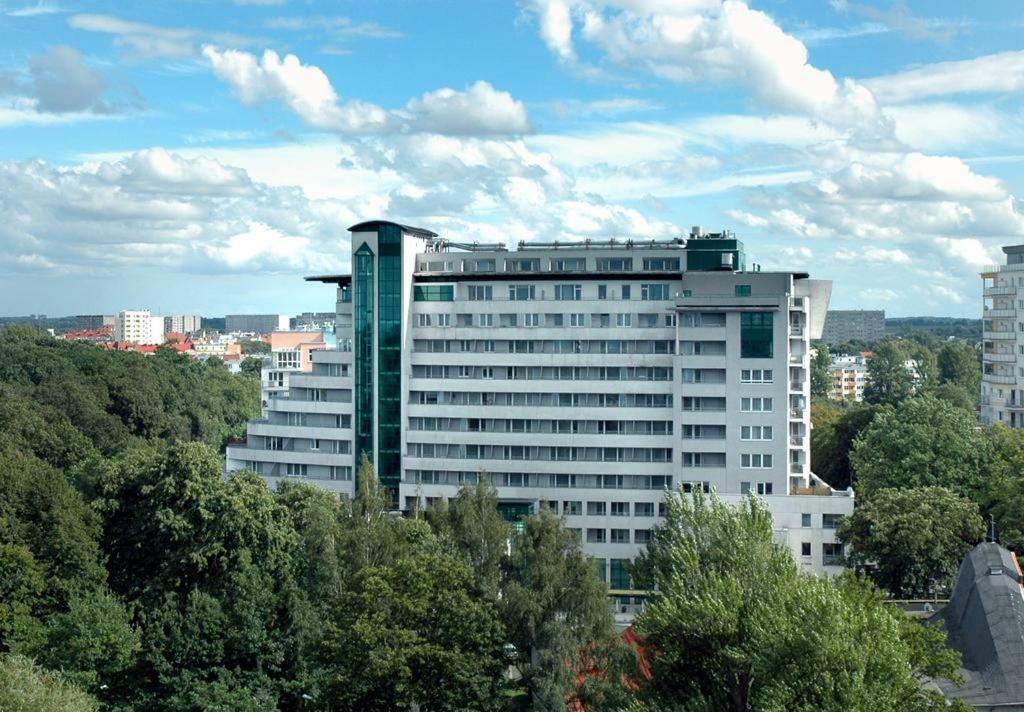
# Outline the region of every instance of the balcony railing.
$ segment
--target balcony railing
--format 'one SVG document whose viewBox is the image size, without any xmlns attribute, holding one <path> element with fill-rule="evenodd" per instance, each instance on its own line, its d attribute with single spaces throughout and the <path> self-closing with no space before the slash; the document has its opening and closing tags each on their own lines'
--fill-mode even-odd
<svg viewBox="0 0 1024 712">
<path fill-rule="evenodd" d="M 801 408 L 794 408 L 790 410 L 790 417 L 794 419 L 802 419 L 804 415 L 804 410 Z"/>
<path fill-rule="evenodd" d="M 792 435 L 794 436 L 790 436 L 790 445 L 794 447 L 803 447 L 804 443 L 804 436 L 798 436 Z"/>
<path fill-rule="evenodd" d="M 983 296 L 1000 296 L 1015 295 L 1017 290 L 1015 286 L 993 286 L 984 288 L 983 292 Z"/>
</svg>

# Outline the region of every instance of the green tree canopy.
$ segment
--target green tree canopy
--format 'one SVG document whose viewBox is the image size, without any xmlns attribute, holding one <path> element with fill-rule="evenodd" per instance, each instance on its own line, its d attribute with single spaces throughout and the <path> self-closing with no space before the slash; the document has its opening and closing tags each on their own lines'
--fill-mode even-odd
<svg viewBox="0 0 1024 712">
<path fill-rule="evenodd" d="M 811 365 L 811 397 L 817 399 L 832 399 L 834 389 L 834 380 L 828 346 L 823 343 L 817 343 L 815 347 L 815 355 Z"/>
<path fill-rule="evenodd" d="M 939 378 L 940 382 L 958 385 L 974 395 L 979 393 L 981 374 L 980 358 L 977 349 L 967 343 L 960 341 L 946 343 L 939 352 L 938 357 Z"/>
<path fill-rule="evenodd" d="M 879 413 L 854 444 L 850 458 L 856 477 L 859 492 L 868 496 L 879 489 L 936 486 L 946 487 L 963 496 L 970 498 L 977 496 L 990 462 L 991 447 L 971 413 L 929 396 L 919 396 L 898 405 L 894 410 Z"/>
<path fill-rule="evenodd" d="M 920 684 L 923 675 L 955 676 L 958 657 L 944 646 L 941 630 L 909 622 L 901 612 L 888 610 L 865 582 L 850 577 L 837 581 L 799 573 L 788 550 L 774 544 L 770 512 L 753 497 L 735 507 L 697 492 L 693 495 L 677 493 L 668 496 L 666 520 L 654 530 L 652 543 L 637 561 L 637 574 L 660 592 L 634 623 L 650 653 L 652 677 L 640 690 L 643 703 L 660 710 L 862 710 L 899 712 L 949 709 L 940 694 L 927 691 Z"/>
<path fill-rule="evenodd" d="M 918 597 L 932 593 L 935 587 L 948 587 L 966 553 L 984 536 L 985 527 L 976 504 L 943 487 L 922 487 L 910 489 L 882 489 L 866 500 L 859 501 L 853 514 L 843 520 L 836 537 L 849 546 L 848 565 L 859 567 L 871 564 L 871 576 L 875 582 L 898 598 Z"/>
<path fill-rule="evenodd" d="M 879 413 L 891 411 L 889 406 L 866 404 L 848 404 L 842 407 L 831 406 L 821 403 L 812 405 L 811 454 L 813 471 L 832 487 L 838 489 L 846 489 L 854 484 L 855 478 L 850 461 L 850 453 L 857 438 L 868 428 Z"/>
<path fill-rule="evenodd" d="M 888 404 L 897 404 L 909 398 L 913 392 L 913 378 L 904 365 L 905 355 L 899 344 L 893 341 L 884 341 L 877 344 L 867 362 L 867 381 L 864 392 L 864 400 L 869 403 Z"/>
<path fill-rule="evenodd" d="M 19 655 L 0 655 L 0 708 L 6 712 L 95 712 L 100 709 L 96 701 L 78 687 L 68 682 L 59 675 L 36 666 L 30 659 Z"/>
</svg>

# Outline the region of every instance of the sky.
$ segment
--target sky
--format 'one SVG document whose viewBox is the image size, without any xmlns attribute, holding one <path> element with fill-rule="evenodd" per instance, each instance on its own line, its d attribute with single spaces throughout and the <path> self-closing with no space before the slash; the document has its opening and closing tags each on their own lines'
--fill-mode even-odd
<svg viewBox="0 0 1024 712">
<path fill-rule="evenodd" d="M 889 315 L 980 315 L 980 268 L 1002 261 L 1001 245 L 1024 243 L 1024 46 L 1024 6 L 1017 1 L 741 0 L 179 0 L 159 3 L 64 0 L 0 0 L 0 315 L 109 313 L 124 308 L 150 308 L 156 313 L 293 313 L 333 309 L 332 287 L 303 281 L 303 275 L 349 272 L 349 226 L 367 219 L 389 219 L 424 227 L 459 241 L 501 242 L 670 237 L 686 234 L 693 225 L 736 231 L 751 262 L 833 280 L 832 308 L 884 308 Z"/>
</svg>

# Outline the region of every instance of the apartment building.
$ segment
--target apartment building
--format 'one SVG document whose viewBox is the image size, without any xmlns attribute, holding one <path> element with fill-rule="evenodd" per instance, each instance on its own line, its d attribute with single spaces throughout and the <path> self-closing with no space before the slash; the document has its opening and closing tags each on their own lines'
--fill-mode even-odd
<svg viewBox="0 0 1024 712">
<path fill-rule="evenodd" d="M 194 333 L 201 330 L 201 316 L 192 314 L 182 314 L 162 317 L 164 318 L 164 331 L 185 334 Z"/>
<path fill-rule="evenodd" d="M 225 316 L 225 333 L 236 333 L 267 334 L 277 331 L 288 331 L 290 327 L 290 316 L 283 314 L 238 314 Z"/>
<path fill-rule="evenodd" d="M 800 565 L 812 571 L 834 571 L 841 551 L 833 536 L 839 519 L 853 510 L 852 492 L 833 492 L 809 471 L 809 340 L 819 337 L 832 285 L 801 273 L 748 271 L 742 243 L 729 232 L 706 234 L 696 228 L 686 240 L 519 244 L 517 249 L 444 240 L 427 230 L 377 220 L 352 227 L 353 274 L 306 278 L 337 286 L 337 348 L 312 352 L 312 372 L 291 374 L 289 398 L 271 397 L 266 418 L 249 425 L 246 445 L 228 448 L 228 469 L 252 468 L 271 482 L 287 477 L 301 477 L 347 496 L 353 492 L 359 452 L 369 455 L 397 510 L 454 497 L 460 486 L 486 476 L 496 487 L 503 513 L 511 520 L 545 506 L 563 515 L 614 590 L 628 590 L 625 563 L 643 548 L 662 512 L 665 488 L 714 490 L 731 502 L 755 493 L 772 509 L 778 542 L 790 547 Z"/>
<path fill-rule="evenodd" d="M 985 268 L 981 275 L 983 282 L 983 323 L 982 372 L 979 416 L 982 423 L 1002 422 L 1014 428 L 1024 427 L 1024 245 L 1003 246 L 1006 263 Z"/>
<path fill-rule="evenodd" d="M 837 401 L 847 401 L 862 402 L 867 381 L 867 359 L 862 355 L 832 355 L 830 359 L 834 382 L 833 389 L 833 399 Z"/>
<path fill-rule="evenodd" d="M 822 334 L 822 341 L 831 346 L 852 341 L 860 341 L 871 343 L 883 340 L 886 335 L 884 310 L 829 310 L 826 317 Z"/>
<path fill-rule="evenodd" d="M 327 348 L 323 333 L 307 331 L 276 331 L 269 335 L 270 353 L 265 356 L 261 372 L 261 398 L 265 415 L 271 397 L 287 398 L 290 394 L 290 376 L 295 373 L 312 372 L 311 352 Z M 335 317 L 332 312 L 331 322 Z"/>
<path fill-rule="evenodd" d="M 115 322 L 115 341 L 145 345 L 158 345 L 163 343 L 164 335 L 164 317 L 151 315 L 150 310 L 125 310 L 118 313 Z"/>
</svg>

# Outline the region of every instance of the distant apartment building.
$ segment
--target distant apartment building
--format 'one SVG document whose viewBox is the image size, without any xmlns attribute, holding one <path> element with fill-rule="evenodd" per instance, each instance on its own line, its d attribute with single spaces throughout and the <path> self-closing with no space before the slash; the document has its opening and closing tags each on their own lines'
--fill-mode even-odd
<svg viewBox="0 0 1024 712">
<path fill-rule="evenodd" d="M 829 345 L 839 344 L 851 341 L 877 342 L 885 339 L 885 310 L 829 310 L 826 316 L 824 328 L 822 334 L 822 341 Z"/>
<path fill-rule="evenodd" d="M 225 331 L 229 333 L 244 333 L 267 334 L 277 331 L 290 331 L 290 319 L 288 315 L 280 314 L 249 314 L 247 315 L 226 315 L 225 320 Z"/>
<path fill-rule="evenodd" d="M 289 394 L 289 375 L 296 373 L 309 373 L 313 365 L 311 355 L 313 351 L 326 349 L 327 345 L 322 332 L 298 331 L 278 331 L 270 334 L 269 339 L 271 351 L 265 357 L 261 372 L 261 400 L 265 410 L 271 397 L 287 398 Z"/>
<path fill-rule="evenodd" d="M 163 317 L 164 321 L 164 331 L 182 334 L 188 334 L 197 332 L 201 330 L 201 315 L 195 315 L 183 314 Z"/>
<path fill-rule="evenodd" d="M 864 389 L 867 382 L 867 361 L 864 356 L 832 355 L 831 360 L 831 367 L 834 379 L 833 394 L 833 399 L 837 401 L 846 401 L 863 402 Z"/>
<path fill-rule="evenodd" d="M 77 315 L 72 318 L 72 331 L 89 331 L 98 330 L 108 326 L 112 328 L 116 326 L 116 315 Z"/>
<path fill-rule="evenodd" d="M 807 571 L 839 572 L 842 548 L 833 535 L 840 519 L 852 511 L 853 493 L 833 491 L 809 470 L 810 340 L 820 335 L 832 284 L 798 272 L 746 270 L 742 243 L 730 233 L 705 234 L 696 228 L 687 239 L 520 244 L 518 249 L 441 239 L 431 231 L 378 220 L 351 227 L 353 274 L 307 278 L 337 286 L 337 348 L 311 352 L 312 372 L 289 374 L 289 397 L 270 397 L 266 418 L 249 424 L 246 443 L 228 447 L 227 470 L 252 469 L 270 482 L 297 477 L 343 495 L 353 494 L 361 453 L 371 459 L 396 511 L 456 497 L 459 487 L 486 477 L 497 490 L 501 512 L 512 521 L 545 506 L 562 515 L 613 590 L 629 589 L 627 562 L 643 549 L 664 512 L 664 489 L 715 491 L 729 503 L 758 495 L 773 513 L 775 537 Z"/>
<path fill-rule="evenodd" d="M 982 370 L 979 418 L 983 424 L 1001 422 L 1015 428 L 1024 427 L 1024 245 L 1003 246 L 1006 264 L 987 267 L 980 275 L 983 281 Z"/>
<path fill-rule="evenodd" d="M 293 328 L 297 330 L 315 331 L 328 329 L 333 331 L 335 319 L 335 313 L 331 312 L 305 312 L 296 316 L 293 320 Z"/>
<path fill-rule="evenodd" d="M 115 326 L 115 341 L 124 342 L 142 345 L 158 345 L 163 343 L 164 337 L 164 317 L 152 315 L 149 310 L 123 310 L 117 316 Z"/>
</svg>

